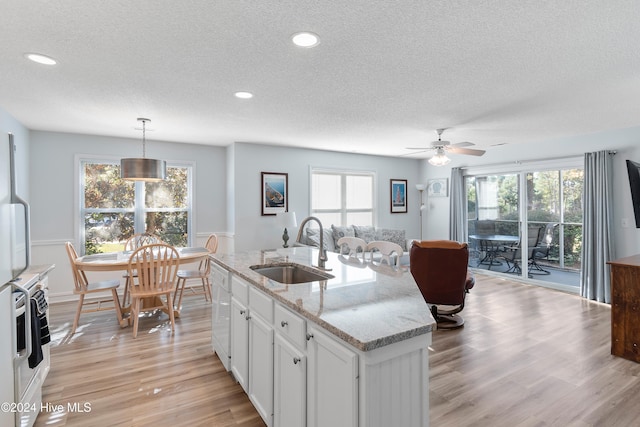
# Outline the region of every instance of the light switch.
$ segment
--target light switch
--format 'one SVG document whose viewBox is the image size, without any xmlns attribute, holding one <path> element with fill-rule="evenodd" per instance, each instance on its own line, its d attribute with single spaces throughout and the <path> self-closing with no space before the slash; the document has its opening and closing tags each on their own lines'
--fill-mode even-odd
<svg viewBox="0 0 640 427">
<path fill-rule="evenodd" d="M 628 218 L 622 218 L 621 220 L 621 224 L 622 228 L 628 228 L 629 226 L 629 222 Z"/>
</svg>

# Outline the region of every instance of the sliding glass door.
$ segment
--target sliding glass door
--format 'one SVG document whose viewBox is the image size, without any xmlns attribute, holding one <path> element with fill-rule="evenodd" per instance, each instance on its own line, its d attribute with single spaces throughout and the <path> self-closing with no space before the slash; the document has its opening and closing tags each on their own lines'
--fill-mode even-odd
<svg viewBox="0 0 640 427">
<path fill-rule="evenodd" d="M 467 224 L 471 254 L 469 263 L 471 267 L 578 287 L 582 244 L 582 206 L 583 170 L 575 168 L 549 170 L 525 170 L 514 173 L 471 175 L 465 178 L 467 197 Z"/>
</svg>

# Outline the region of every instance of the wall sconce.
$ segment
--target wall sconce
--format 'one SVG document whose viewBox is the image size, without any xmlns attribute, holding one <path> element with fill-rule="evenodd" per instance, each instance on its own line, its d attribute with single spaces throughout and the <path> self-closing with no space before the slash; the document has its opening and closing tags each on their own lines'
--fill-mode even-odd
<svg viewBox="0 0 640 427">
<path fill-rule="evenodd" d="M 295 212 L 284 212 L 278 214 L 279 220 L 280 225 L 284 227 L 284 231 L 282 237 L 284 243 L 283 246 L 285 248 L 289 247 L 288 243 L 289 237 L 287 228 L 293 228 L 297 226 L 297 222 Z"/>
<path fill-rule="evenodd" d="M 423 184 L 416 184 L 416 188 L 420 193 L 420 239 L 423 240 L 423 223 L 422 219 L 423 213 L 426 207 L 424 203 L 423 196 L 426 186 Z"/>
</svg>

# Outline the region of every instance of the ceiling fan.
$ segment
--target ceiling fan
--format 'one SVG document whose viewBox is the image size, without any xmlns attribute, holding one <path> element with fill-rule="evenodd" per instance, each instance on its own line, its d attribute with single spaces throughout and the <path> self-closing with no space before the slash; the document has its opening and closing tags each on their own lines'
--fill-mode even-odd
<svg viewBox="0 0 640 427">
<path fill-rule="evenodd" d="M 480 156 L 484 155 L 485 151 L 476 149 L 464 148 L 465 147 L 473 146 L 474 144 L 470 142 L 463 142 L 452 144 L 448 141 L 441 140 L 441 135 L 446 129 L 437 129 L 438 139 L 439 140 L 431 142 L 430 147 L 407 147 L 407 149 L 414 150 L 422 150 L 412 154 L 429 151 L 436 151 L 433 157 L 429 159 L 429 163 L 436 166 L 440 166 L 445 165 L 451 161 L 446 155 L 446 152 L 457 154 Z"/>
</svg>

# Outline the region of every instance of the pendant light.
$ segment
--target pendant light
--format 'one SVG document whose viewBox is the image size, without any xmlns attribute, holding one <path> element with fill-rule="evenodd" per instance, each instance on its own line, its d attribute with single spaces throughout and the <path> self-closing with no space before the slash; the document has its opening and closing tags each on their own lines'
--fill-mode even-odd
<svg viewBox="0 0 640 427">
<path fill-rule="evenodd" d="M 166 179 L 166 161 L 146 158 L 146 123 L 152 121 L 147 118 L 138 118 L 137 120 L 142 123 L 142 133 L 143 131 L 142 145 L 143 151 L 142 158 L 125 158 L 121 159 L 121 178 L 126 180 L 156 182 Z"/>
</svg>

